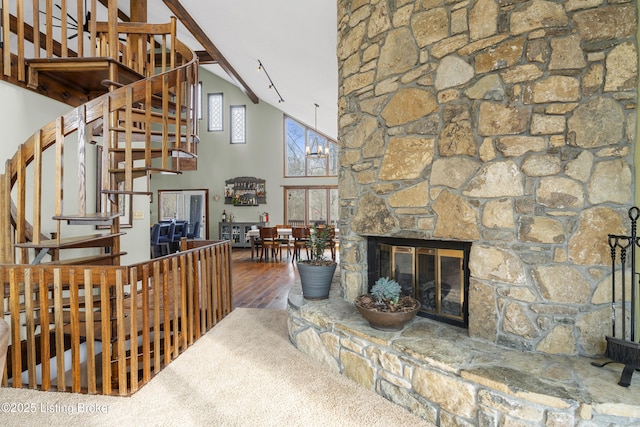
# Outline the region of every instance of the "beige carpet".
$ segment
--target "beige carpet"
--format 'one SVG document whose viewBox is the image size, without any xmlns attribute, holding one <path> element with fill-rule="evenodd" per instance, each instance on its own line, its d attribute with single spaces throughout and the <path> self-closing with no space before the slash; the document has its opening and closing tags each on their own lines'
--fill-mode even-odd
<svg viewBox="0 0 640 427">
<path fill-rule="evenodd" d="M 239 308 L 234 311 L 133 396 L 126 398 L 0 388 L 0 426 L 46 425 L 119 426 L 391 426 L 411 426 L 430 425 L 405 410 L 308 357 L 294 348 L 287 338 L 286 311 Z M 36 409 L 33 413 L 7 413 L 7 404 L 15 403 L 14 409 Z M 107 413 L 89 413 L 95 407 Z"/>
</svg>

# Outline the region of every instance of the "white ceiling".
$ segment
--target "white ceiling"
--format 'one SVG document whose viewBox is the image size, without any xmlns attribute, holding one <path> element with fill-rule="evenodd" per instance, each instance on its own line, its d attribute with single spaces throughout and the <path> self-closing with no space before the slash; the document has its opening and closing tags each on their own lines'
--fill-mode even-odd
<svg viewBox="0 0 640 427">
<path fill-rule="evenodd" d="M 337 138 L 337 97 L 338 93 L 336 47 L 337 33 L 337 18 L 336 2 L 329 0 L 249 0 L 234 1 L 222 0 L 180 0 L 183 6 L 260 100 L 272 105 L 292 117 L 310 126 L 314 125 L 315 103 L 319 105 L 317 112 L 317 127 L 319 131 L 333 138 Z M 162 0 L 148 0 L 149 22 L 167 22 L 170 12 Z M 178 23 L 178 37 L 195 50 L 203 49 L 187 32 L 184 26 Z M 264 72 L 258 72 L 258 59 L 262 62 L 284 102 L 278 103 L 279 98 L 273 90 L 269 90 L 269 82 Z M 219 65 L 204 65 L 204 68 L 228 80 L 232 81 Z"/>
</svg>

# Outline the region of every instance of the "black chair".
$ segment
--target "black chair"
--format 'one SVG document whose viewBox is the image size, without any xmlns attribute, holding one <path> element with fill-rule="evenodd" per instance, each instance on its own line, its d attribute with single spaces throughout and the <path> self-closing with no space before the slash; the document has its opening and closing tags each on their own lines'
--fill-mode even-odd
<svg viewBox="0 0 640 427">
<path fill-rule="evenodd" d="M 188 225 L 188 221 L 178 220 L 174 222 L 174 227 L 173 236 L 172 240 L 171 245 L 172 252 L 177 252 L 180 248 L 180 241 L 182 237 L 187 237 Z"/>
<path fill-rule="evenodd" d="M 175 223 L 171 222 L 172 223 L 159 223 L 160 227 L 158 241 L 159 245 L 166 245 L 167 250 L 167 254 L 171 253 L 171 246 L 173 242 L 174 237 Z"/>
<path fill-rule="evenodd" d="M 167 234 L 169 233 L 169 224 L 158 224 L 153 225 L 151 229 L 150 240 L 150 254 L 151 258 L 155 258 L 169 254 L 170 248 L 168 242 L 160 240 L 162 230 Z"/>
<path fill-rule="evenodd" d="M 196 221 L 191 231 L 187 233 L 187 238 L 190 239 L 199 239 L 200 231 L 200 221 Z"/>
</svg>

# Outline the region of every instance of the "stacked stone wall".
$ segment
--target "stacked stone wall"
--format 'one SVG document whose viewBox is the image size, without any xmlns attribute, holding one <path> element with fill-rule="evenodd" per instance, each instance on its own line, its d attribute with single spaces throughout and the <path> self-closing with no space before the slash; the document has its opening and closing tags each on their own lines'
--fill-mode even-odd
<svg viewBox="0 0 640 427">
<path fill-rule="evenodd" d="M 341 236 L 341 281 L 347 301 L 366 291 L 366 236 L 370 235 L 473 242 L 470 261 L 469 334 L 517 349 L 567 355 L 598 355 L 604 352 L 606 334 L 610 333 L 611 295 L 607 233 L 623 233 L 627 225 L 626 211 L 633 201 L 633 148 L 636 137 L 637 105 L 637 6 L 635 1 L 545 1 L 338 0 L 339 109 Z"/>
</svg>

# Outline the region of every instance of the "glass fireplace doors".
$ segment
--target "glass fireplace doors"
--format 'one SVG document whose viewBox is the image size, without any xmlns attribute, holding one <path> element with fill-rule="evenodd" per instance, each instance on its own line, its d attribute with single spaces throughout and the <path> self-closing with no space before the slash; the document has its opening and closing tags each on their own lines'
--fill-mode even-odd
<svg viewBox="0 0 640 427">
<path fill-rule="evenodd" d="M 389 277 L 395 279 L 401 286 L 404 294 L 411 295 L 420 301 L 422 305 L 421 312 L 430 317 L 436 317 L 457 324 L 466 324 L 466 319 L 464 303 L 465 291 L 464 250 L 420 247 L 412 247 L 384 244 L 380 244 L 378 255 L 379 277 Z"/>
</svg>

